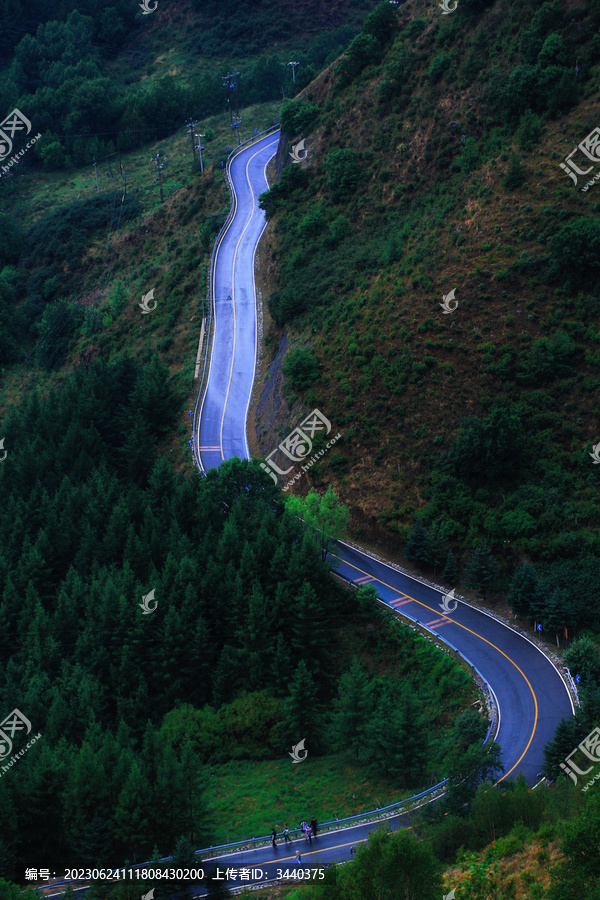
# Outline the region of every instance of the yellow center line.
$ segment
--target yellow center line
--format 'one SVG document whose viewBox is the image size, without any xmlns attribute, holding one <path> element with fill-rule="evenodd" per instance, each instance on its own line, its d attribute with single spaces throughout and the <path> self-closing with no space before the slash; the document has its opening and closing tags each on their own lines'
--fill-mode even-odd
<svg viewBox="0 0 600 900">
<path fill-rule="evenodd" d="M 232 291 L 233 323 L 233 344 L 230 371 L 223 411 L 220 428 L 220 450 L 223 462 L 225 460 L 223 446 L 223 427 L 226 410 L 232 379 L 235 355 L 236 339 L 236 319 L 235 296 L 235 266 L 239 245 L 254 215 L 254 205 L 255 195 L 248 174 L 248 167 L 251 161 L 257 156 L 264 151 L 265 147 L 262 147 L 249 158 L 246 165 L 245 172 L 252 198 L 252 212 L 241 233 L 236 245 L 234 252 L 232 266 Z M 235 188 L 232 177 L 232 185 L 235 194 Z"/>
<path fill-rule="evenodd" d="M 473 635 L 486 643 L 507 659 L 514 666 L 524 679 L 530 690 L 534 701 L 535 713 L 533 728 L 528 742 L 523 752 L 519 758 L 509 771 L 504 774 L 496 783 L 497 785 L 508 776 L 519 764 L 527 752 L 532 741 L 537 727 L 538 713 L 538 707 L 536 695 L 527 677 L 515 661 L 494 644 L 476 632 L 468 628 L 455 620 L 451 620 L 452 623 Z M 368 574 L 363 570 L 335 554 L 330 555 L 364 575 Z M 406 594 L 409 599 L 426 609 L 437 614 L 436 610 L 421 601 Z M 397 593 L 397 589 L 378 578 L 372 575 L 375 581 Z"/>
</svg>

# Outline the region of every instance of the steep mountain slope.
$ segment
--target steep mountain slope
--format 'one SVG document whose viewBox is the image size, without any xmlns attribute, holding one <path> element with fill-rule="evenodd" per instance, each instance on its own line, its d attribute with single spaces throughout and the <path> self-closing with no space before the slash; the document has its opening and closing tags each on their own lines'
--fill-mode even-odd
<svg viewBox="0 0 600 900">
<path fill-rule="evenodd" d="M 594 185 L 584 190 L 598 166 L 576 148 L 597 125 L 600 4 L 458 0 L 456 11 L 446 16 L 437 5 L 416 0 L 399 7 L 381 3 L 340 62 L 332 65 L 282 111 L 283 140 L 306 138 L 307 162 L 286 165 L 282 178 L 262 202 L 275 223 L 269 251 L 278 276 L 269 300 L 275 328 L 285 325 L 291 348 L 283 366 L 293 396 L 301 394 L 304 407 L 318 406 L 344 434 L 341 444 L 310 471 L 314 484 L 332 483 L 351 506 L 361 534 L 389 543 L 393 532 L 404 539 L 419 512 L 428 530 L 429 547 L 420 563 L 442 565 L 449 547 L 459 556 L 484 538 L 508 572 L 522 559 L 555 560 L 598 555 L 598 472 L 588 454 L 599 437 L 597 293 L 600 228 Z M 560 165 L 570 151 L 579 170 L 592 170 L 575 185 Z M 294 414 L 279 428 L 282 434 L 294 427 Z M 275 436 L 263 440 L 267 454 Z"/>
</svg>

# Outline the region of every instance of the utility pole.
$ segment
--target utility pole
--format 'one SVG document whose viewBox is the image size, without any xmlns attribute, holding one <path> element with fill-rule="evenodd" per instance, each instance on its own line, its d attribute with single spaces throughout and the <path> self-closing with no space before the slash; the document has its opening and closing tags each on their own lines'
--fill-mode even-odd
<svg viewBox="0 0 600 900">
<path fill-rule="evenodd" d="M 163 191 L 163 175 L 162 171 L 166 162 L 166 157 L 158 151 L 156 157 L 150 159 L 152 162 L 156 161 L 157 171 L 157 179 L 159 183 L 160 190 L 161 204 L 164 200 Z"/>
<path fill-rule="evenodd" d="M 197 148 L 199 152 L 201 173 L 203 173 L 203 163 L 202 150 L 206 148 L 202 148 L 201 140 L 206 134 L 197 134 L 195 135 L 198 139 L 198 143 Z"/>
<path fill-rule="evenodd" d="M 233 77 L 234 77 L 235 102 L 236 106 L 236 117 L 239 118 L 239 112 L 238 89 L 238 77 L 240 74 L 237 69 L 234 69 Z"/>
<path fill-rule="evenodd" d="M 99 188 L 97 170 L 97 164 L 96 159 L 94 156 L 93 164 L 95 173 L 97 188 L 97 193 L 99 193 Z"/>
<path fill-rule="evenodd" d="M 232 80 L 234 76 L 229 73 L 225 76 L 225 81 L 223 82 L 223 86 L 227 86 L 228 90 L 227 96 L 228 108 L 229 108 L 230 126 L 233 127 L 232 121 L 232 117 L 231 96 L 230 92 L 233 86 L 232 84 Z"/>
<path fill-rule="evenodd" d="M 120 167 L 121 177 L 123 178 L 124 186 L 124 196 L 126 196 L 126 178 L 124 172 L 123 165 L 120 152 L 120 149 L 118 149 L 119 163 Z"/>
<path fill-rule="evenodd" d="M 193 156 L 193 161 L 195 165 L 196 156 L 195 153 L 196 148 L 194 142 L 195 131 L 194 130 L 198 122 L 194 122 L 191 116 L 189 120 L 186 124 L 188 129 L 187 134 L 190 136 Z"/>
<path fill-rule="evenodd" d="M 237 130 L 238 141 L 238 145 L 241 144 L 241 138 L 239 128 L 240 123 L 242 122 L 242 118 L 238 116 L 236 116 L 233 123 L 232 128 Z"/>
<path fill-rule="evenodd" d="M 294 84 L 295 82 L 295 70 L 300 64 L 300 63 L 296 61 L 292 61 L 287 63 L 287 65 L 292 67 L 293 79 Z"/>
</svg>

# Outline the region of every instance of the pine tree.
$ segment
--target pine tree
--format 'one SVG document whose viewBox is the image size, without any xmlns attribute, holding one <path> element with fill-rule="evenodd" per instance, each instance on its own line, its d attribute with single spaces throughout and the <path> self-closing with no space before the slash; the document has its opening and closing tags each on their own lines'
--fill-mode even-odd
<svg viewBox="0 0 600 900">
<path fill-rule="evenodd" d="M 503 187 L 508 190 L 516 189 L 522 185 L 526 179 L 526 175 L 527 171 L 518 155 L 513 152 L 511 155 L 510 161 L 503 180 Z"/>
<path fill-rule="evenodd" d="M 86 861 L 96 866 L 102 866 L 107 862 L 112 850 L 112 841 L 110 833 L 106 824 L 97 811 L 91 821 L 89 822 L 80 838 L 73 843 L 73 848 L 78 855 Z"/>
<path fill-rule="evenodd" d="M 540 582 L 535 566 L 528 564 L 523 564 L 516 569 L 511 581 L 507 596 L 507 602 L 515 615 L 532 619 L 537 609 L 540 590 Z"/>
<path fill-rule="evenodd" d="M 430 545 L 429 536 L 427 530 L 418 517 L 409 533 L 408 540 L 404 548 L 404 554 L 409 561 L 421 566 L 425 566 L 429 563 L 430 555 Z"/>
<path fill-rule="evenodd" d="M 332 730 L 336 744 L 343 751 L 351 751 L 355 758 L 359 759 L 359 750 L 364 740 L 364 728 L 367 715 L 368 680 L 366 674 L 362 668 L 357 657 L 354 657 L 349 670 L 340 677 L 338 684 L 338 698 L 335 705 Z"/>
<path fill-rule="evenodd" d="M 0 838 L 0 878 L 9 881 L 13 879 L 14 875 L 14 855 L 8 845 Z"/>
<path fill-rule="evenodd" d="M 193 846 L 185 836 L 181 836 L 177 842 L 170 861 L 170 866 L 175 869 L 198 868 L 198 859 L 195 854 Z M 171 894 L 180 900 L 186 900 L 192 896 L 192 884 L 190 880 L 170 880 Z"/>
<path fill-rule="evenodd" d="M 492 554 L 490 549 L 484 542 L 480 542 L 475 549 L 470 555 L 466 566 L 464 582 L 470 588 L 474 590 L 484 598 L 489 590 L 493 587 L 498 574 L 498 566 Z"/>
<path fill-rule="evenodd" d="M 446 559 L 446 563 L 441 576 L 443 583 L 447 583 L 451 585 L 456 585 L 458 578 L 458 568 L 455 556 L 451 550 L 449 550 Z"/>
<path fill-rule="evenodd" d="M 285 711 L 286 715 L 284 729 L 288 738 L 293 744 L 297 744 L 301 739 L 306 739 L 309 744 L 316 747 L 318 743 L 318 728 L 320 721 L 319 709 L 317 703 L 317 689 L 304 660 L 301 660 L 291 681 L 289 688 L 289 694 L 285 702 Z"/>
<path fill-rule="evenodd" d="M 121 314 L 129 302 L 129 298 L 125 289 L 121 281 L 117 280 L 114 285 L 110 297 L 110 304 L 115 314 Z"/>
</svg>

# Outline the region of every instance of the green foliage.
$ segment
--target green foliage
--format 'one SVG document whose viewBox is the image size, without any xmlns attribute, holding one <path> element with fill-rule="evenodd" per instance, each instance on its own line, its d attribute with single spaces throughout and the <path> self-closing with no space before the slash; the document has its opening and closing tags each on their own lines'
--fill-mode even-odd
<svg viewBox="0 0 600 900">
<path fill-rule="evenodd" d="M 514 153 L 512 153 L 505 175 L 502 182 L 504 188 L 508 190 L 513 190 L 522 186 L 526 179 L 526 168 L 519 157 Z"/>
<path fill-rule="evenodd" d="M 552 873 L 550 896 L 551 900 L 598 900 L 600 893 L 597 874 L 597 849 L 600 842 L 600 793 L 591 793 L 580 816 L 572 822 L 567 822 L 561 835 L 561 849 L 563 857 Z"/>
<path fill-rule="evenodd" d="M 66 168 L 71 164 L 71 160 L 67 155 L 60 142 L 56 139 L 55 141 L 47 142 L 42 145 L 39 150 L 39 154 L 45 169 L 52 170 L 62 170 Z"/>
<path fill-rule="evenodd" d="M 543 127 L 540 117 L 536 115 L 530 110 L 526 110 L 521 117 L 519 125 L 516 134 L 518 144 L 520 149 L 525 152 L 529 152 L 537 146 L 543 132 Z"/>
<path fill-rule="evenodd" d="M 380 60 L 382 51 L 381 44 L 375 37 L 369 34 L 361 33 L 354 38 L 336 69 L 340 85 L 345 86 L 354 81 L 367 66 Z"/>
<path fill-rule="evenodd" d="M 522 359 L 516 376 L 518 381 L 524 384 L 533 385 L 545 383 L 553 379 L 567 376 L 572 373 L 577 351 L 577 347 L 573 340 L 563 331 L 557 331 L 551 339 L 541 338 L 534 343 L 529 353 Z"/>
<path fill-rule="evenodd" d="M 328 185 L 334 198 L 338 200 L 347 200 L 360 182 L 362 174 L 359 155 L 352 149 L 331 150 L 326 158 L 325 167 L 328 177 Z"/>
<path fill-rule="evenodd" d="M 551 65 L 562 66 L 568 65 L 569 62 L 568 53 L 563 37 L 558 34 L 551 34 L 546 38 L 538 56 L 538 61 L 541 67 L 545 68 Z"/>
<path fill-rule="evenodd" d="M 380 900 L 395 900 L 399 897 L 409 897 L 413 900 L 438 900 L 442 893 L 441 869 L 428 843 L 418 840 L 413 833 L 401 828 L 391 833 L 386 832 L 384 827 L 370 834 L 368 843 L 358 846 L 354 860 L 337 870 L 333 884 L 327 884 L 325 889 L 330 900 L 363 900 L 368 897 L 376 897 Z"/>
<path fill-rule="evenodd" d="M 564 652 L 564 661 L 572 673 L 581 675 L 583 681 L 586 683 L 593 679 L 600 682 L 600 653 L 596 644 L 592 638 L 587 635 L 583 635 L 572 642 L 570 647 Z"/>
<path fill-rule="evenodd" d="M 347 218 L 343 215 L 339 215 L 330 223 L 329 227 L 332 241 L 336 244 L 343 240 L 351 234 L 352 234 L 352 227 Z"/>
<path fill-rule="evenodd" d="M 442 572 L 442 580 L 444 583 L 448 583 L 452 585 L 456 584 L 458 579 L 458 569 L 456 560 L 452 550 L 449 550 L 446 558 L 445 566 Z"/>
<path fill-rule="evenodd" d="M 511 581 L 507 596 L 507 603 L 516 615 L 530 618 L 535 617 L 540 610 L 543 602 L 543 593 L 535 566 L 528 564 L 522 564 L 516 569 Z"/>
<path fill-rule="evenodd" d="M 277 182 L 267 191 L 259 195 L 259 207 L 264 210 L 268 220 L 273 214 L 278 206 L 287 207 L 289 202 L 306 185 L 306 174 L 300 166 L 296 165 L 291 165 L 283 171 L 281 179 Z"/>
<path fill-rule="evenodd" d="M 498 565 L 490 549 L 484 542 L 480 542 L 468 558 L 466 563 L 465 570 L 464 581 L 467 587 L 471 588 L 484 597 L 495 587 L 499 571 Z"/>
<path fill-rule="evenodd" d="M 83 319 L 83 309 L 77 305 L 61 299 L 47 306 L 41 320 L 38 325 L 38 338 L 36 344 L 36 362 L 43 368 L 47 370 L 55 369 L 61 366 L 66 356 L 71 338 L 75 330 Z"/>
<path fill-rule="evenodd" d="M 278 744 L 278 739 L 273 730 L 283 717 L 282 701 L 272 697 L 268 690 L 249 692 L 245 690 L 218 711 L 209 704 L 198 710 L 187 704 L 170 711 L 165 717 L 160 734 L 178 750 L 189 740 L 199 759 L 205 763 L 216 763 L 234 759 L 263 759 L 271 757 Z M 249 672 L 248 684 L 257 681 L 256 672 Z"/>
<path fill-rule="evenodd" d="M 443 77 L 449 79 L 452 74 L 452 57 L 446 52 L 442 52 L 433 58 L 427 74 L 430 82 L 434 84 L 438 82 Z"/>
<path fill-rule="evenodd" d="M 471 417 L 463 421 L 458 435 L 447 456 L 447 465 L 458 477 L 469 483 L 484 483 L 490 480 L 507 480 L 513 475 L 523 456 L 525 440 L 524 430 L 521 421 L 522 412 L 517 408 L 496 408 L 484 419 Z"/>
<path fill-rule="evenodd" d="M 548 245 L 551 256 L 553 277 L 557 280 L 565 278 L 574 285 L 586 284 L 591 289 L 597 282 L 600 275 L 600 222 L 594 217 L 581 217 L 572 220 L 561 227 L 551 238 Z"/>
<path fill-rule="evenodd" d="M 17 263 L 22 249 L 24 234 L 23 229 L 19 221 L 10 213 L 2 212 L 0 215 L 0 230 L 2 234 L 2 242 L 0 245 L 0 273 L 4 266 L 12 265 Z"/>
<path fill-rule="evenodd" d="M 287 508 L 290 513 L 299 517 L 318 535 L 322 558 L 325 559 L 329 547 L 332 542 L 346 537 L 350 516 L 349 510 L 342 504 L 338 500 L 330 484 L 325 494 L 321 496 L 311 489 L 304 500 L 296 495 L 290 496 L 287 501 Z"/>
<path fill-rule="evenodd" d="M 319 107 L 316 103 L 299 98 L 295 99 L 287 100 L 282 104 L 280 116 L 281 126 L 283 132 L 291 136 L 307 132 L 316 125 L 319 114 Z"/>
<path fill-rule="evenodd" d="M 419 517 L 417 518 L 409 533 L 407 542 L 404 547 L 404 554 L 409 561 L 421 565 L 428 565 L 430 556 L 430 545 L 428 532 Z"/>
<path fill-rule="evenodd" d="M 397 12 L 390 3 L 383 0 L 366 17 L 362 30 L 365 34 L 373 36 L 382 46 L 389 42 L 397 30 Z"/>
<path fill-rule="evenodd" d="M 318 378 L 320 373 L 320 367 L 319 360 L 310 349 L 302 348 L 297 348 L 289 351 L 286 355 L 282 370 L 292 389 L 300 391 L 304 390 Z"/>
</svg>

